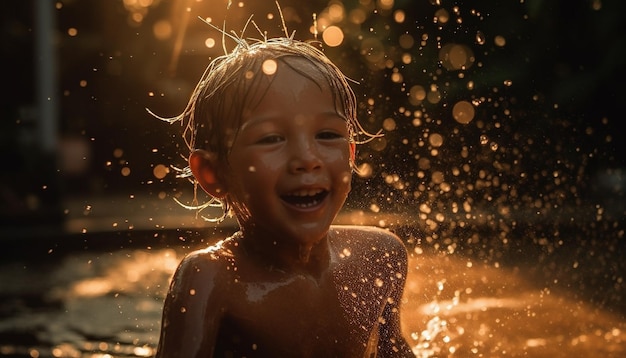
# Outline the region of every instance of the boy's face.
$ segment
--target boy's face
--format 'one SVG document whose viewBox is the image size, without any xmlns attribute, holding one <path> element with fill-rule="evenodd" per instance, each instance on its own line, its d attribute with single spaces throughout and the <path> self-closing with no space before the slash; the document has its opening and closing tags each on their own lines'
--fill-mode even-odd
<svg viewBox="0 0 626 358">
<path fill-rule="evenodd" d="M 230 171 L 227 177 L 226 189 L 232 200 L 242 205 L 249 214 L 249 218 L 239 218 L 244 229 L 254 227 L 254 232 L 268 236 L 277 241 L 288 240 L 306 245 L 319 241 L 327 232 L 330 225 L 343 205 L 351 187 L 351 160 L 354 154 L 354 147 L 350 140 L 346 119 L 343 114 L 338 113 L 331 91 L 313 67 L 300 59 L 287 59 L 292 64 L 314 76 L 322 86 L 296 72 L 280 61 L 272 83 L 256 106 L 244 109 L 241 127 L 232 145 L 229 157 Z"/>
</svg>

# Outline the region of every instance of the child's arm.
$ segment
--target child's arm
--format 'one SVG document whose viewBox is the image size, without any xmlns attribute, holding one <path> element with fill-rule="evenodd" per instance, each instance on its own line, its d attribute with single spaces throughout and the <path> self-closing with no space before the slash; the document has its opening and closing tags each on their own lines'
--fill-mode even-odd
<svg viewBox="0 0 626 358">
<path fill-rule="evenodd" d="M 385 323 L 379 326 L 380 331 L 378 351 L 377 357 L 415 357 L 415 355 L 406 341 L 402 333 L 400 315 L 400 305 L 406 281 L 408 261 L 406 249 L 400 239 L 393 235 L 393 243 L 389 245 L 387 253 L 391 251 L 393 260 L 397 265 L 392 273 L 396 279 L 392 283 L 388 303 L 384 308 L 382 316 Z"/>
<path fill-rule="evenodd" d="M 219 273 L 217 262 L 205 253 L 195 252 L 184 258 L 178 267 L 174 275 L 164 304 L 159 344 L 157 349 L 156 358 L 189 357 L 211 357 L 220 321 L 220 299 L 216 297 L 219 291 L 214 289 Z"/>
</svg>

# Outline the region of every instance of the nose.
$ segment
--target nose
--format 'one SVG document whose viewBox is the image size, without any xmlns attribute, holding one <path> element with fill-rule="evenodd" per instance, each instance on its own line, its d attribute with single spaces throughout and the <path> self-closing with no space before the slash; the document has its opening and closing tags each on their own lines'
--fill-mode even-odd
<svg viewBox="0 0 626 358">
<path fill-rule="evenodd" d="M 314 171 L 322 167 L 322 161 L 318 149 L 313 141 L 302 138 L 290 144 L 290 158 L 288 166 L 291 173 L 305 173 Z"/>
</svg>

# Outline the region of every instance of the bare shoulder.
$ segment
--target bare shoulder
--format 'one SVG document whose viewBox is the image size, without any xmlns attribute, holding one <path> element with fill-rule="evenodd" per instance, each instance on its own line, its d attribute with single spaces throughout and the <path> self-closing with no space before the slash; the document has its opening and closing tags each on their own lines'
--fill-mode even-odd
<svg viewBox="0 0 626 358">
<path fill-rule="evenodd" d="M 388 230 L 379 227 L 371 226 L 334 225 L 330 228 L 338 241 L 348 243 L 355 243 L 373 245 L 377 247 L 382 247 L 390 249 L 394 248 L 396 249 L 405 250 L 405 246 L 401 239 L 395 234 Z"/>
<path fill-rule="evenodd" d="M 373 255 L 387 258 L 396 262 L 405 263 L 408 255 L 404 242 L 395 234 L 388 230 L 382 228 L 371 226 L 363 226 L 337 225 L 330 228 L 335 246 L 340 247 L 347 248 L 349 252 L 369 257 Z"/>
<path fill-rule="evenodd" d="M 233 250 L 236 246 L 233 242 L 233 238 L 226 238 L 228 239 L 221 240 L 212 245 L 205 248 L 193 251 L 186 255 L 181 262 L 181 265 L 197 264 L 204 265 L 220 265 L 231 260 L 234 255 Z"/>
<path fill-rule="evenodd" d="M 214 285 L 206 285 L 210 282 L 218 285 L 227 282 L 232 282 L 224 279 L 233 273 L 231 269 L 234 258 L 232 239 L 228 238 L 206 248 L 193 251 L 186 255 L 180 262 L 172 280 L 172 288 L 180 290 L 185 290 L 189 289 L 196 294 L 200 294 L 200 287 L 209 287 L 214 288 Z"/>
<path fill-rule="evenodd" d="M 232 259 L 234 255 L 231 249 L 233 239 L 227 239 L 204 249 L 194 251 L 186 255 L 179 264 L 174 274 L 164 303 L 161 334 L 159 344 L 157 357 L 174 357 L 209 356 L 219 327 L 219 323 L 222 313 L 228 308 L 231 301 L 231 291 L 228 285 L 232 280 L 228 278 L 232 275 Z"/>
</svg>

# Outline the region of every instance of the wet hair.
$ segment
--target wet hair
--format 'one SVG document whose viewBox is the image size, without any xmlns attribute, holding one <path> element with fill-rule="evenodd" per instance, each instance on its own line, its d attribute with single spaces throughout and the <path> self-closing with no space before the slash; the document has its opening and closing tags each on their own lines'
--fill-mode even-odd
<svg viewBox="0 0 626 358">
<path fill-rule="evenodd" d="M 184 128 L 182 136 L 190 152 L 196 149 L 204 149 L 216 156 L 218 178 L 223 181 L 222 175 L 227 172 L 229 151 L 241 125 L 244 110 L 251 109 L 260 102 L 266 90 L 271 84 L 271 76 L 264 73 L 264 64 L 270 63 L 277 66 L 284 65 L 316 83 L 321 88 L 330 88 L 337 111 L 345 116 L 351 141 L 355 143 L 363 143 L 380 136 L 364 130 L 357 118 L 357 110 L 356 97 L 349 83 L 350 79 L 319 49 L 311 43 L 294 40 L 290 36 L 259 40 L 249 40 L 237 38 L 237 44 L 234 50 L 211 61 L 194 90 L 184 111 L 176 117 L 168 118 L 159 118 L 171 123 L 180 122 Z M 202 209 L 216 203 L 223 206 L 225 216 L 231 207 L 238 205 L 229 201 L 228 195 L 221 204 L 215 197 L 210 203 L 190 208 Z M 197 185 L 189 169 L 180 169 L 179 177 L 189 177 L 193 182 L 197 191 Z M 359 136 L 365 136 L 366 140 L 359 140 Z M 315 71 L 308 71 L 312 67 Z M 221 221 L 224 217 L 216 220 Z"/>
</svg>

